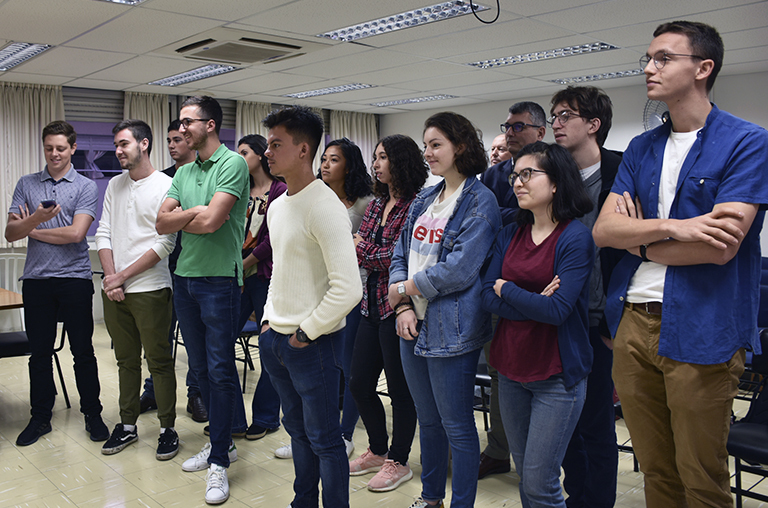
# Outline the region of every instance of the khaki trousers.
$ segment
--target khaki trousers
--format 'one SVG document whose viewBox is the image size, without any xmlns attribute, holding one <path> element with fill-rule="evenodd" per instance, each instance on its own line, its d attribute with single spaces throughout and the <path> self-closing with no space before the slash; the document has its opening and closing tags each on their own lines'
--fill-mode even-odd
<svg viewBox="0 0 768 508">
<path fill-rule="evenodd" d="M 614 344 L 613 376 L 636 457 L 644 474 L 646 507 L 653 508 L 733 507 L 726 446 L 733 400 L 737 392 L 739 377 L 744 370 L 745 352 L 742 348 L 726 363 L 703 365 L 678 362 L 658 355 L 661 316 L 648 314 L 643 310 L 626 306 Z"/>
</svg>

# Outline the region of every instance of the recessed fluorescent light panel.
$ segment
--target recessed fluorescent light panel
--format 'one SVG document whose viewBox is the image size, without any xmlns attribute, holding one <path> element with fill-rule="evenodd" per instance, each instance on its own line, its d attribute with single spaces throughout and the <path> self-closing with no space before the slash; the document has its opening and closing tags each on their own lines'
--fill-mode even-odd
<svg viewBox="0 0 768 508">
<path fill-rule="evenodd" d="M 122 4 L 131 6 L 136 5 L 142 3 L 147 0 L 100 0 L 102 1 L 112 3 Z"/>
<path fill-rule="evenodd" d="M 283 95 L 283 97 L 289 97 L 299 99 L 303 99 L 318 96 L 338 93 L 374 87 L 373 85 L 367 84 L 354 83 L 350 84 L 302 92 Z"/>
<path fill-rule="evenodd" d="M 497 67 L 551 59 L 610 50 L 619 49 L 619 47 L 602 42 L 595 42 L 596 43 L 561 48 L 507 57 L 468 63 L 467 65 L 473 66 L 484 69 Z"/>
<path fill-rule="evenodd" d="M 38 55 L 51 48 L 51 45 L 26 43 L 22 42 L 13 42 L 0 50 L 0 71 L 6 71 Z"/>
<path fill-rule="evenodd" d="M 561 78 L 550 80 L 551 82 L 566 85 L 601 80 L 618 78 L 629 77 L 644 74 L 644 69 L 632 69 L 634 70 L 619 71 L 597 74 L 576 77 L 566 78 Z"/>
<path fill-rule="evenodd" d="M 194 69 L 189 71 L 147 83 L 151 85 L 170 86 L 176 86 L 187 83 L 235 71 L 241 69 L 234 66 L 213 64 Z"/>
<path fill-rule="evenodd" d="M 391 32 L 407 28 L 461 16 L 473 12 L 470 3 L 462 0 L 449 1 L 401 13 L 324 33 L 316 36 L 346 42 Z M 473 9 L 477 12 L 488 10 L 489 7 L 476 4 Z"/>
<path fill-rule="evenodd" d="M 451 99 L 455 98 L 458 96 L 444 95 L 438 95 L 414 98 L 405 99 L 390 101 L 374 103 L 370 104 L 378 107 L 383 107 L 416 103 L 426 102 L 431 101 Z"/>
</svg>

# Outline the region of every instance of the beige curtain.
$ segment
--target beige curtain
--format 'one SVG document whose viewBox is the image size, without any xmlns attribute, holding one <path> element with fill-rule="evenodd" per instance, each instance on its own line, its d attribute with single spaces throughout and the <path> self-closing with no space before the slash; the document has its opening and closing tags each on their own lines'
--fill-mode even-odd
<svg viewBox="0 0 768 508">
<path fill-rule="evenodd" d="M 51 121 L 64 119 L 64 106 L 61 86 L 40 85 L 0 82 L 0 178 L 2 178 L 0 196 L 0 226 L 4 233 L 14 190 L 18 181 L 23 175 L 41 171 L 45 164 L 41 138 L 42 130 Z M 26 238 L 13 244 L 6 242 L 3 237 L 3 247 L 26 247 Z"/>
<path fill-rule="evenodd" d="M 317 173 L 320 167 L 321 163 L 322 156 L 324 152 L 325 148 L 325 136 L 321 136 L 320 143 L 318 147 L 317 152 L 313 161 L 313 172 Z M 322 118 L 324 117 L 322 108 L 311 108 L 314 113 L 318 114 Z M 327 134 L 328 131 L 328 126 L 325 124 L 324 129 Z"/>
<path fill-rule="evenodd" d="M 376 122 L 376 118 L 374 114 L 332 110 L 330 118 L 330 135 L 331 139 L 337 139 L 346 137 L 356 144 L 360 149 L 364 160 L 369 170 L 372 159 L 372 155 L 379 137 Z"/>
<path fill-rule="evenodd" d="M 160 171 L 170 166 L 173 162 L 166 147 L 166 139 L 167 129 L 171 121 L 169 96 L 165 94 L 156 94 L 132 92 L 125 92 L 124 101 L 124 119 L 137 119 L 142 120 L 150 126 L 153 136 L 153 146 L 150 156 L 150 160 L 154 168 Z"/>
<path fill-rule="evenodd" d="M 268 131 L 263 125 L 262 120 L 271 112 L 271 105 L 266 103 L 237 101 L 236 108 L 236 116 L 235 143 L 244 136 L 250 134 L 258 134 L 267 137 Z"/>
</svg>

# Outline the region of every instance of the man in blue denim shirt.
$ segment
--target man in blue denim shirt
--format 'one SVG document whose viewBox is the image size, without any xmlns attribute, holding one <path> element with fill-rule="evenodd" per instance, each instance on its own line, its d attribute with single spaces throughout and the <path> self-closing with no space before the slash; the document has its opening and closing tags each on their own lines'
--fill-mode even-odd
<svg viewBox="0 0 768 508">
<path fill-rule="evenodd" d="M 628 250 L 612 275 L 605 314 L 615 339 L 613 375 L 635 452 L 645 477 L 646 506 L 732 506 L 726 446 L 731 410 L 747 346 L 759 353 L 756 324 L 761 260 L 759 237 L 768 196 L 768 181 L 763 177 L 768 157 L 768 131 L 723 112 L 709 102 L 708 95 L 723 61 L 723 42 L 715 29 L 700 23 L 680 21 L 659 25 L 645 57 L 640 59 L 645 68 L 648 98 L 666 102 L 671 121 L 634 139 L 625 154 L 614 184 L 592 232 L 597 245 Z"/>
</svg>

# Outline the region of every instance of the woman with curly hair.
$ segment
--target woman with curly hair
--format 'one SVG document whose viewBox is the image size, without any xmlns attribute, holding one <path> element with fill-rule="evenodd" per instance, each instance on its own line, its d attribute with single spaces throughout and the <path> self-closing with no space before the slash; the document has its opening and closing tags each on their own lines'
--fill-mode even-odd
<svg viewBox="0 0 768 508">
<path fill-rule="evenodd" d="M 366 270 L 361 311 L 363 317 L 356 336 L 352 363 L 351 390 L 368 434 L 369 446 L 366 452 L 350 462 L 350 475 L 356 476 L 379 471 L 367 484 L 369 490 L 377 492 L 393 490 L 413 476 L 408 461 L 416 426 L 416 411 L 405 378 L 400 357 L 400 346 L 395 327 L 395 314 L 388 301 L 389 268 L 393 252 L 412 201 L 427 179 L 428 169 L 418 146 L 411 138 L 401 135 L 392 135 L 382 139 L 375 149 L 373 156 L 373 168 L 376 180 L 374 188 L 375 198 L 368 206 L 358 233 L 354 237 L 359 265 Z M 384 407 L 377 393 L 377 385 L 382 368 L 385 372 L 392 409 L 392 441 L 389 445 Z"/>
<path fill-rule="evenodd" d="M 452 508 L 474 507 L 477 488 L 480 449 L 473 411 L 474 382 L 478 359 L 483 346 L 491 337 L 490 316 L 480 305 L 481 282 L 479 273 L 501 224 L 499 208 L 494 195 L 474 176 L 487 169 L 488 159 L 478 132 L 468 119 L 455 113 L 445 112 L 433 115 L 425 123 L 424 133 L 425 157 L 434 175 L 443 177 L 444 181 L 419 193 L 413 202 L 394 253 L 390 269 L 389 303 L 395 311 L 403 368 L 417 410 L 422 458 L 422 494 L 410 508 L 443 507 L 450 449 L 452 456 Z"/>
<path fill-rule="evenodd" d="M 318 175 L 337 195 L 347 209 L 352 226 L 351 233 L 357 233 L 365 211 L 372 198 L 372 181 L 359 148 L 346 137 L 328 142 L 324 153 Z M 359 416 L 349 385 L 354 342 L 361 316 L 359 304 L 346 316 L 346 321 L 343 360 L 344 383 L 345 387 L 343 401 L 341 428 L 348 457 L 353 452 L 354 446 L 352 439 L 353 432 Z M 365 271 L 361 269 L 361 279 Z"/>
</svg>

